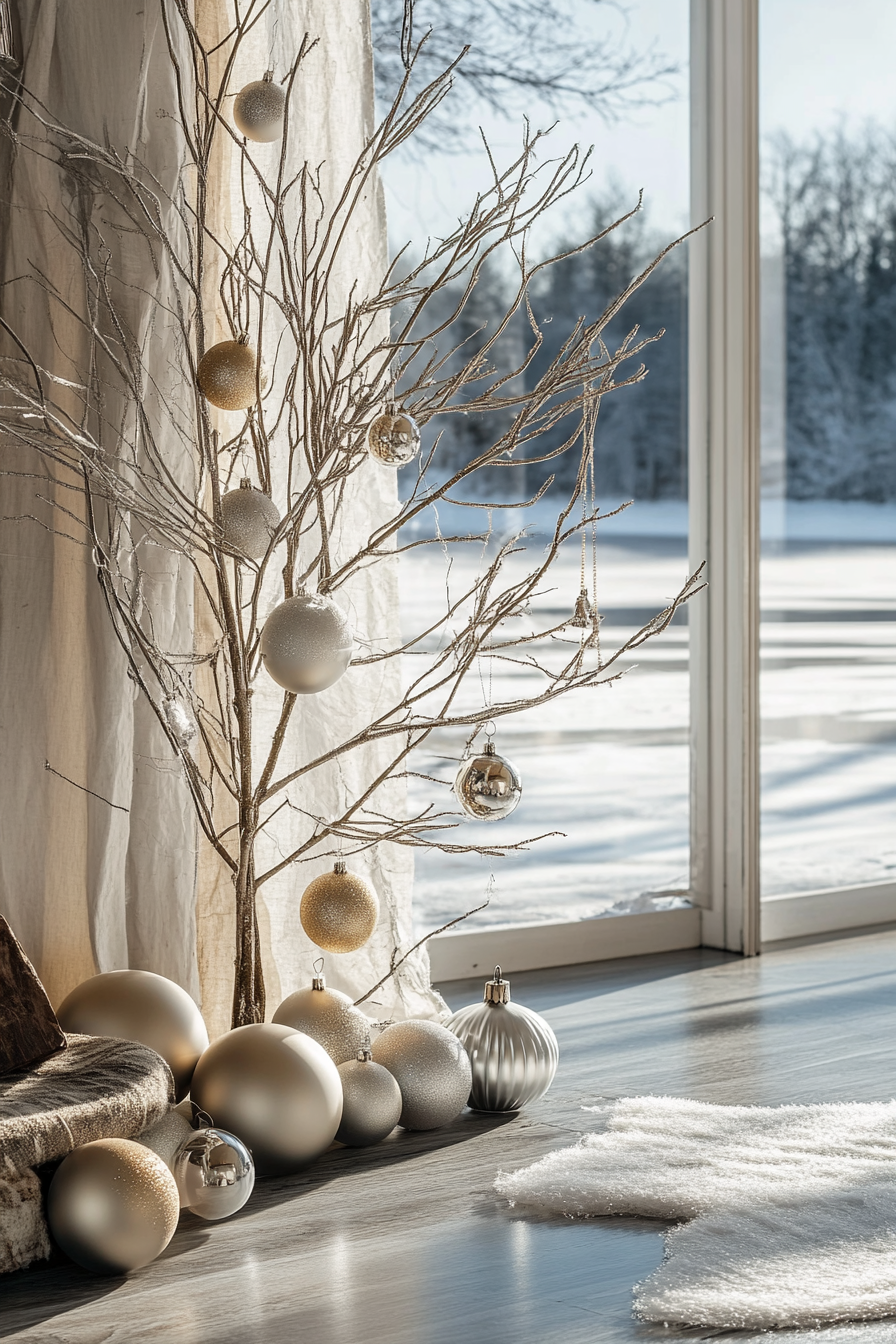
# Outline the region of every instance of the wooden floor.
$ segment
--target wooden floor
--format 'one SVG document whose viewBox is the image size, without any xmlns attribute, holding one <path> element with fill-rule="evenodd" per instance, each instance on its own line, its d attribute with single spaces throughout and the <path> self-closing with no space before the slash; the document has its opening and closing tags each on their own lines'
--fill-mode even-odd
<svg viewBox="0 0 896 1344">
<path fill-rule="evenodd" d="M 34 1270 L 0 1280 L 0 1338 L 62 1344 L 116 1344 L 150 1340 L 173 1344 L 533 1344 L 718 1338 L 712 1331 L 672 1332 L 631 1320 L 631 1286 L 659 1264 L 663 1246 L 658 1225 L 633 1219 L 543 1220 L 522 1215 L 493 1198 L 495 1172 L 531 1161 L 589 1127 L 580 1105 L 619 1095 L 666 1093 L 734 1104 L 887 1099 L 896 1091 L 896 933 L 889 931 L 769 953 L 747 962 L 703 949 L 513 977 L 514 997 L 548 1016 L 561 1042 L 561 1069 L 549 1097 L 516 1119 L 502 1122 L 466 1114 L 450 1129 L 426 1135 L 397 1134 L 376 1150 L 331 1152 L 302 1178 L 263 1180 L 243 1214 L 221 1224 L 205 1224 L 187 1214 L 164 1257 L 126 1280 L 102 1280 L 70 1267 Z M 455 1008 L 479 996 L 480 981 L 448 987 Z"/>
</svg>

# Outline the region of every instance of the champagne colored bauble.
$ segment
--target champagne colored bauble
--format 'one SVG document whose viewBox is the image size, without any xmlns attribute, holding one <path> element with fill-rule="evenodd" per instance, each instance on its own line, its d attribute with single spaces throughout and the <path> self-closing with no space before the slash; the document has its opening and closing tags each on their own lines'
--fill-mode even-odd
<svg viewBox="0 0 896 1344">
<path fill-rule="evenodd" d="M 419 451 L 421 441 L 419 428 L 413 418 L 404 411 L 391 404 L 384 413 L 375 419 L 368 432 L 368 450 L 372 458 L 385 465 L 399 467 L 412 461 Z"/>
<path fill-rule="evenodd" d="M 493 821 L 503 819 L 512 813 L 520 801 L 522 790 L 521 778 L 515 766 L 507 759 L 497 754 L 493 743 L 488 742 L 483 752 L 462 761 L 455 779 L 454 792 L 464 812 L 474 820 Z"/>
<path fill-rule="evenodd" d="M 140 1042 L 154 1050 L 167 1062 L 173 1074 L 177 1101 L 187 1095 L 196 1063 L 209 1044 L 208 1033 L 198 1007 L 182 987 L 163 977 L 143 970 L 122 970 L 99 974 L 84 982 L 70 993 L 56 1012 L 63 1030 L 70 1033 L 114 1037 Z"/>
<path fill-rule="evenodd" d="M 240 555 L 248 559 L 260 560 L 266 554 L 280 521 L 279 511 L 269 495 L 252 487 L 248 479 L 244 479 L 238 489 L 230 491 L 223 496 L 221 502 L 225 543 Z"/>
<path fill-rule="evenodd" d="M 303 895 L 300 908 L 300 920 L 307 935 L 323 952 L 346 953 L 354 951 L 363 946 L 374 933 L 379 914 L 379 901 L 372 887 L 359 875 L 347 872 L 345 862 L 337 861 L 332 872 L 317 877 L 308 886 Z"/>
<path fill-rule="evenodd" d="M 301 989 L 288 996 L 279 1006 L 273 1016 L 273 1022 L 303 1033 L 319 1043 L 337 1065 L 355 1058 L 369 1036 L 370 1022 L 353 1004 L 349 996 L 339 991 L 327 989 L 323 974 L 313 976 L 311 988 Z"/>
<path fill-rule="evenodd" d="M 265 621 L 260 643 L 262 659 L 270 676 L 284 689 L 295 694 L 315 694 L 334 684 L 345 672 L 351 660 L 353 649 L 353 634 L 347 616 L 335 602 L 325 596 L 304 594 L 283 600 Z"/>
<path fill-rule="evenodd" d="M 162 1158 L 139 1143 L 121 1139 L 105 1139 L 84 1144 L 68 1155 L 54 1174 L 47 1196 L 47 1218 L 52 1236 L 66 1254 L 84 1268 L 100 1274 L 124 1274 L 147 1265 L 163 1251 L 172 1238 L 178 1222 L 180 1204 L 176 1182 Z"/>
<path fill-rule="evenodd" d="M 428 1130 L 447 1124 L 459 1115 L 467 1101 L 471 1086 L 471 1065 L 465 1049 L 455 1034 L 432 1021 L 411 1020 L 396 1023 L 386 1028 L 373 1044 L 373 1059 L 387 1068 L 399 1084 L 403 1102 L 399 1123 L 409 1130 Z"/>
<path fill-rule="evenodd" d="M 238 130 L 248 139 L 258 143 L 271 143 L 282 135 L 286 96 L 283 86 L 273 83 L 273 71 L 268 71 L 262 80 L 253 81 L 242 88 L 234 99 L 233 118 Z"/>
<path fill-rule="evenodd" d="M 245 338 L 221 342 L 209 348 L 201 359 L 197 371 L 197 380 L 201 391 L 208 401 L 217 407 L 229 411 L 246 409 L 256 402 L 257 394 L 256 376 L 257 358 L 255 350 Z M 262 378 L 262 387 L 266 380 Z"/>
<path fill-rule="evenodd" d="M 205 1128 L 192 1133 L 179 1148 L 172 1161 L 172 1170 L 178 1188 L 181 1206 L 207 1221 L 224 1219 L 239 1211 L 247 1201 L 255 1184 L 255 1168 L 251 1153 L 237 1136 L 216 1128 Z"/>
<path fill-rule="evenodd" d="M 517 1110 L 546 1094 L 556 1073 L 560 1056 L 557 1039 L 550 1025 L 538 1014 L 511 1001 L 509 981 L 501 977 L 501 967 L 496 967 L 494 978 L 486 983 L 483 1002 L 466 1007 L 453 1015 L 446 1025 L 460 1040 L 467 1050 L 472 1065 L 472 1083 L 469 1104 L 474 1109 L 492 1112 L 509 1112 Z"/>
<path fill-rule="evenodd" d="M 343 1113 L 341 1084 L 335 1064 L 320 1044 L 291 1027 L 274 1024 L 254 1024 L 234 1029 L 214 1042 L 200 1059 L 194 1075 L 190 1099 L 211 1118 L 213 1126 L 238 1136 L 251 1151 L 259 1176 L 295 1172 L 316 1159 L 333 1141 Z"/>
<path fill-rule="evenodd" d="M 341 1064 L 339 1070 L 343 1088 L 343 1117 L 336 1135 L 337 1141 L 353 1147 L 363 1147 L 378 1143 L 390 1133 L 398 1123 L 402 1108 L 402 1095 L 397 1081 L 387 1069 L 373 1061 L 370 1048 L 364 1047 L 358 1053 L 357 1058 Z"/>
</svg>

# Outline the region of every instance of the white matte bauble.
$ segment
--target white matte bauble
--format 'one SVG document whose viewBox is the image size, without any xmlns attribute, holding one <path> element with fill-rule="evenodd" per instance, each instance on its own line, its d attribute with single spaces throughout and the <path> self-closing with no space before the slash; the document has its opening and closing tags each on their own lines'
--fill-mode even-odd
<svg viewBox="0 0 896 1344">
<path fill-rule="evenodd" d="M 360 1050 L 356 1058 L 340 1065 L 339 1072 L 343 1088 L 343 1117 L 335 1139 L 351 1147 L 368 1146 L 382 1141 L 398 1124 L 402 1108 L 402 1095 L 397 1081 L 387 1069 L 373 1061 L 371 1050 L 365 1047 Z"/>
<path fill-rule="evenodd" d="M 370 1022 L 345 993 L 327 988 L 324 975 L 314 975 L 311 987 L 299 990 L 288 996 L 279 1006 L 273 1016 L 273 1022 L 290 1027 L 306 1034 L 321 1045 L 337 1065 L 356 1058 L 369 1036 Z"/>
<path fill-rule="evenodd" d="M 171 1165 L 179 1193 L 181 1206 L 208 1221 L 224 1219 L 239 1211 L 247 1201 L 255 1184 L 255 1168 L 251 1153 L 237 1136 L 215 1128 L 205 1128 L 191 1133 L 177 1150 Z"/>
<path fill-rule="evenodd" d="M 332 1143 L 342 1117 L 342 1090 L 336 1064 L 316 1041 L 291 1027 L 273 1024 L 252 1024 L 231 1030 L 212 1044 L 196 1066 L 190 1099 L 211 1118 L 213 1126 L 238 1136 L 251 1152 L 259 1175 L 296 1172 L 317 1158 Z"/>
<path fill-rule="evenodd" d="M 491 1112 L 513 1112 L 536 1100 L 546 1093 L 556 1073 L 559 1059 L 559 1048 L 553 1029 L 540 1015 L 511 1001 L 509 981 L 502 978 L 500 967 L 496 967 L 493 979 L 485 984 L 484 1001 L 456 1012 L 446 1025 L 465 1046 L 472 1065 L 472 1083 L 469 1104 L 474 1109 Z"/>
<path fill-rule="evenodd" d="M 447 1124 L 460 1114 L 469 1097 L 472 1078 L 470 1060 L 462 1044 L 454 1033 L 431 1021 L 410 1020 L 395 1023 L 385 1029 L 373 1044 L 372 1053 L 374 1061 L 384 1066 L 398 1082 L 403 1102 L 399 1123 L 409 1130 L 428 1130 Z"/>
<path fill-rule="evenodd" d="M 483 752 L 462 761 L 455 779 L 454 792 L 464 812 L 474 820 L 493 821 L 503 819 L 512 813 L 520 801 L 522 790 L 521 778 L 515 766 L 507 759 L 497 754 L 493 743 L 488 741 Z"/>
<path fill-rule="evenodd" d="M 259 560 L 266 554 L 280 521 L 279 511 L 268 494 L 252 487 L 248 479 L 244 479 L 238 489 L 225 493 L 221 500 L 224 540 L 230 548 L 244 558 Z"/>
<path fill-rule="evenodd" d="M 282 136 L 286 96 L 283 86 L 273 83 L 273 72 L 269 70 L 261 80 L 254 81 L 243 87 L 234 99 L 233 118 L 238 129 L 246 138 L 258 143 L 270 143 Z"/>
<path fill-rule="evenodd" d="M 269 675 L 284 689 L 295 694 L 315 694 L 334 684 L 347 670 L 353 651 L 353 633 L 347 616 L 335 602 L 325 596 L 304 594 L 283 600 L 265 621 L 260 644 L 262 660 Z"/>
<path fill-rule="evenodd" d="M 421 440 L 419 428 L 413 418 L 404 411 L 391 404 L 373 423 L 368 432 L 368 451 L 373 459 L 385 465 L 397 467 L 408 464 L 419 452 Z"/>
</svg>

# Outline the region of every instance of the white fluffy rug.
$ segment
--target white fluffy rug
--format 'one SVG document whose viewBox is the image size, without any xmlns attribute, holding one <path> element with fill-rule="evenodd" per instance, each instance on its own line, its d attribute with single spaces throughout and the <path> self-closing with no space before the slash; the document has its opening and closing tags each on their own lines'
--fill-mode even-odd
<svg viewBox="0 0 896 1344">
<path fill-rule="evenodd" d="M 777 1107 L 723 1107 L 665 1097 L 646 1097 L 590 1108 L 602 1118 L 602 1129 L 522 1170 L 500 1174 L 495 1188 L 506 1198 L 546 1211 L 570 1215 L 631 1214 L 691 1221 L 668 1232 L 666 1257 L 661 1267 L 635 1290 L 635 1310 L 642 1319 L 667 1323 L 732 1328 L 812 1327 L 833 1322 L 874 1320 L 896 1314 L 896 1102 Z"/>
</svg>

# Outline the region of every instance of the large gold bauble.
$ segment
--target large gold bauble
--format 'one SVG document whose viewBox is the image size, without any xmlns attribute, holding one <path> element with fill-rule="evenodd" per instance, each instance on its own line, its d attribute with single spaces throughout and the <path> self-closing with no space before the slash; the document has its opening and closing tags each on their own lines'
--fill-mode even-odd
<svg viewBox="0 0 896 1344">
<path fill-rule="evenodd" d="M 156 1051 L 168 1064 L 173 1074 L 177 1101 L 186 1097 L 196 1063 L 209 1044 L 208 1032 L 199 1010 L 189 994 L 172 981 L 151 972 L 130 969 L 99 974 L 84 982 L 69 994 L 58 1010 L 57 1015 L 63 1030 L 69 1033 L 120 1038 L 139 1042 Z"/>
<path fill-rule="evenodd" d="M 288 996 L 279 1006 L 273 1016 L 273 1022 L 304 1033 L 320 1044 L 337 1065 L 356 1057 L 369 1038 L 370 1022 L 360 1010 L 355 1008 L 349 996 L 339 991 L 327 989 L 324 975 L 315 975 L 310 988 L 301 989 Z"/>
<path fill-rule="evenodd" d="M 332 872 L 324 874 L 314 879 L 305 890 L 300 904 L 300 920 L 307 935 L 323 951 L 342 954 L 355 951 L 367 942 L 375 930 L 379 914 L 379 901 L 372 887 L 359 875 L 347 872 L 344 862 L 337 861 Z"/>
<path fill-rule="evenodd" d="M 269 495 L 252 487 L 249 480 L 245 478 L 238 489 L 227 492 L 221 499 L 224 539 L 227 545 L 243 557 L 256 560 L 262 559 L 267 552 L 280 521 L 279 511 Z"/>
<path fill-rule="evenodd" d="M 465 813 L 473 819 L 488 822 L 503 819 L 514 811 L 520 800 L 522 792 L 521 778 L 515 766 L 507 759 L 497 754 L 493 743 L 488 741 L 483 752 L 462 761 L 455 779 L 454 792 Z"/>
<path fill-rule="evenodd" d="M 256 374 L 257 364 L 256 350 L 247 342 L 239 340 L 227 340 L 210 347 L 201 359 L 197 371 L 197 380 L 202 394 L 216 407 L 229 411 L 246 409 L 256 402 L 257 394 Z"/>
<path fill-rule="evenodd" d="M 276 683 L 293 694 L 316 694 L 334 684 L 346 671 L 351 660 L 354 644 L 352 629 L 347 616 L 334 600 L 318 594 L 299 594 L 278 604 L 265 622 L 260 641 L 261 656 L 266 670 Z"/>
<path fill-rule="evenodd" d="M 402 1107 L 402 1095 L 396 1079 L 382 1066 L 373 1061 L 370 1049 L 362 1049 L 356 1059 L 340 1064 L 339 1072 L 343 1088 L 343 1117 L 335 1139 L 348 1146 L 361 1147 L 378 1143 L 390 1133 L 398 1123 Z"/>
<path fill-rule="evenodd" d="M 373 1044 L 371 1056 L 394 1076 L 400 1087 L 403 1102 L 399 1123 L 409 1130 L 428 1130 L 447 1124 L 460 1114 L 470 1094 L 472 1077 L 470 1060 L 461 1042 L 454 1034 L 438 1024 L 423 1019 L 395 1023 L 385 1029 Z"/>
<path fill-rule="evenodd" d="M 271 143 L 282 135 L 286 96 L 283 86 L 273 83 L 272 72 L 267 72 L 264 78 L 250 83 L 243 87 L 234 99 L 233 118 L 237 127 L 246 138 L 258 143 Z"/>
<path fill-rule="evenodd" d="M 84 1144 L 68 1155 L 54 1174 L 47 1196 L 47 1217 L 51 1233 L 64 1252 L 85 1269 L 104 1274 L 124 1274 L 147 1265 L 165 1249 L 176 1229 L 180 1208 L 177 1185 L 166 1163 L 156 1154 L 140 1144 L 122 1139 L 105 1139 Z"/>
<path fill-rule="evenodd" d="M 342 1116 L 342 1089 L 336 1066 L 320 1044 L 291 1027 L 274 1024 L 254 1024 L 234 1029 L 214 1042 L 200 1059 L 193 1078 L 191 1100 L 211 1118 L 214 1126 L 237 1136 L 251 1152 L 259 1175 L 284 1174 L 301 1169 L 323 1153 L 335 1137 Z"/>
</svg>

